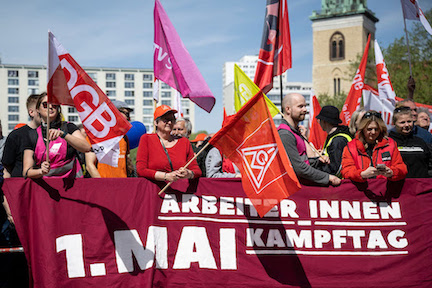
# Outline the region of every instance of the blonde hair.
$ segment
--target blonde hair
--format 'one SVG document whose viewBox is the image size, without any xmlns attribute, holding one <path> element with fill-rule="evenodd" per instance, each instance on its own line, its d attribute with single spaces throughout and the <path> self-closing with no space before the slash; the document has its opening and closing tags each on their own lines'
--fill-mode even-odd
<svg viewBox="0 0 432 288">
<path fill-rule="evenodd" d="M 356 123 L 360 114 L 366 110 L 363 108 L 359 108 L 358 110 L 354 111 L 351 117 L 351 119 L 349 125 L 348 125 L 351 135 L 355 135 L 357 131 Z"/>
<path fill-rule="evenodd" d="M 371 117 L 365 117 L 364 115 L 359 125 L 358 132 L 359 130 L 359 140 L 361 140 L 364 144 L 365 142 L 365 136 L 363 132 L 364 129 L 369 126 L 372 122 L 376 122 L 380 131 L 380 133 L 377 139 L 380 140 L 386 137 L 387 135 L 387 128 L 384 122 L 380 117 L 373 115 L 369 116 Z M 375 111 L 367 111 L 373 113 L 378 113 Z"/>
</svg>

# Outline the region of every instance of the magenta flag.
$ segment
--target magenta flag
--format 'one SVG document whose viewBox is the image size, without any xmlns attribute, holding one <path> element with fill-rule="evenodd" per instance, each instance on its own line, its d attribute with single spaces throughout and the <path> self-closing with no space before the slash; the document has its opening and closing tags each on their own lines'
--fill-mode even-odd
<svg viewBox="0 0 432 288">
<path fill-rule="evenodd" d="M 159 0 L 155 0 L 154 17 L 154 71 L 155 77 L 159 79 L 180 92 L 183 97 L 189 99 L 207 112 L 211 111 L 215 103 L 215 98 L 204 79 L 184 45 L 168 17 Z"/>
</svg>

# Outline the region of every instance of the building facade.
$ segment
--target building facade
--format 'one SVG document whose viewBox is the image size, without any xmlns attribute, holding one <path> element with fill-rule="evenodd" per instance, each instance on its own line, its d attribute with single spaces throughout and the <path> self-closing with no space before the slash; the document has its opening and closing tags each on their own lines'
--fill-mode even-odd
<svg viewBox="0 0 432 288">
<path fill-rule="evenodd" d="M 319 12 L 314 11 L 310 19 L 312 20 L 313 40 L 313 69 L 312 73 L 313 81 L 313 87 L 318 95 L 323 94 L 336 95 L 349 92 L 353 80 L 352 73 L 351 62 L 355 62 L 358 56 L 363 54 L 365 46 L 367 42 L 368 35 L 371 34 L 371 45 L 373 42 L 376 29 L 375 24 L 379 20 L 374 15 L 374 13 L 367 8 L 367 0 L 322 0 L 322 6 Z"/>
<path fill-rule="evenodd" d="M 112 68 L 83 67 L 88 74 L 106 94 L 110 100 L 120 100 L 125 102 L 135 110 L 131 115 L 132 121 L 138 121 L 143 123 L 150 132 L 153 128 L 153 120 L 154 106 L 153 95 L 154 75 L 152 69 Z M 19 123 L 26 123 L 29 121 L 26 106 L 26 100 L 29 95 L 41 93 L 46 91 L 47 83 L 47 71 L 46 66 L 38 65 L 18 65 L 0 64 L 0 117 L 5 134 L 9 132 Z M 158 105 L 164 104 L 172 107 L 176 107 L 176 91 L 162 82 L 160 92 L 160 100 Z M 181 102 L 184 117 L 190 119 L 194 128 L 195 116 L 194 103 L 187 99 L 182 99 Z M 65 120 L 77 124 L 81 123 L 76 108 L 68 106 L 62 106 L 62 112 Z"/>
<path fill-rule="evenodd" d="M 225 62 L 223 70 L 223 105 L 225 108 L 228 115 L 234 114 L 236 112 L 234 106 L 234 64 L 237 64 L 252 81 L 254 79 L 258 56 L 246 55 L 236 62 Z M 308 105 L 310 102 L 310 95 L 312 88 L 312 83 L 308 82 L 286 82 L 286 72 L 282 76 L 282 91 L 283 95 L 290 93 L 299 93 L 304 96 Z M 280 77 L 278 76 L 274 78 L 273 87 L 266 96 L 272 101 L 279 110 L 281 110 L 281 104 Z M 280 124 L 281 118 L 278 114 L 274 119 L 276 125 Z M 308 120 L 308 116 L 307 114 L 305 121 L 306 123 Z"/>
</svg>

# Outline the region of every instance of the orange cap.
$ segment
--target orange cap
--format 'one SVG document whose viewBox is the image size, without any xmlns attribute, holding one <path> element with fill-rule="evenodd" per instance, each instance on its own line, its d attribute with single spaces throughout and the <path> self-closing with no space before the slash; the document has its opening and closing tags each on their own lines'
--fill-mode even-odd
<svg viewBox="0 0 432 288">
<path fill-rule="evenodd" d="M 197 135 L 194 140 L 189 141 L 191 142 L 193 142 L 204 141 L 207 137 L 207 135 L 205 133 L 201 133 Z"/>
<path fill-rule="evenodd" d="M 14 130 L 18 129 L 26 125 L 25 123 L 18 123 L 14 128 Z"/>
<path fill-rule="evenodd" d="M 169 112 L 177 113 L 177 110 L 173 109 L 167 105 L 162 105 L 158 107 L 155 110 L 154 114 L 154 118 L 155 120 L 160 117 L 164 115 Z"/>
</svg>

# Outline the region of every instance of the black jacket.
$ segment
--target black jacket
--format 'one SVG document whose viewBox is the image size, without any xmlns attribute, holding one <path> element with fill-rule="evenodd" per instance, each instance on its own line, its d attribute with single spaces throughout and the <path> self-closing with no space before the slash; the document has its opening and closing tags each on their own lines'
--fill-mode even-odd
<svg viewBox="0 0 432 288">
<path fill-rule="evenodd" d="M 326 165 L 320 164 L 319 169 L 325 172 L 335 175 L 339 173 L 341 168 L 342 158 L 343 151 L 348 142 L 349 142 L 347 138 L 343 136 L 338 136 L 333 139 L 329 146 L 328 143 L 332 137 L 338 134 L 345 134 L 352 138 L 353 138 L 349 131 L 349 127 L 340 125 L 342 126 L 338 126 L 336 130 L 328 135 L 325 142 L 324 147 L 327 147 L 327 153 L 330 160 L 330 164 Z"/>
<path fill-rule="evenodd" d="M 408 135 L 403 135 L 393 130 L 389 132 L 389 137 L 390 137 L 397 142 L 398 148 L 405 164 L 406 164 L 408 171 L 407 178 L 429 178 L 428 171 L 429 164 L 431 160 L 431 152 L 429 147 L 424 140 L 420 138 L 415 136 L 411 133 Z"/>
</svg>

